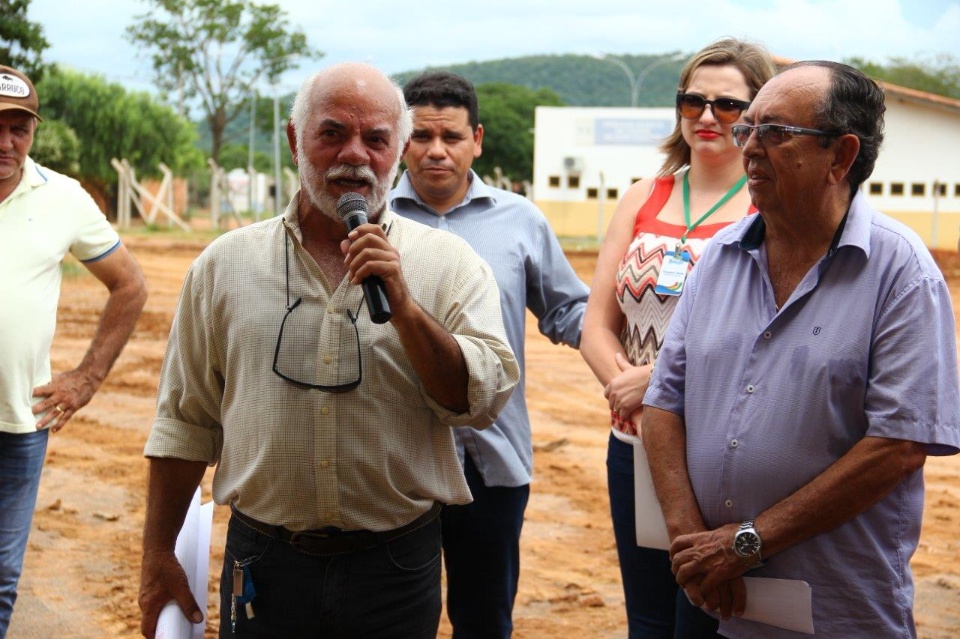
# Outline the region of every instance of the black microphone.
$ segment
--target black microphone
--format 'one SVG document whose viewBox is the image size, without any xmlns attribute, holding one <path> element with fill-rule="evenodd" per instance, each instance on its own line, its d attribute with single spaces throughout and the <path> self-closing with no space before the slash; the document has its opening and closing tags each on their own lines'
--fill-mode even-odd
<svg viewBox="0 0 960 639">
<path fill-rule="evenodd" d="M 383 282 L 377 275 L 364 278 L 361 285 L 371 320 L 377 324 L 387 323 L 391 318 L 391 311 Z M 337 213 L 349 232 L 368 222 L 366 200 L 361 194 L 354 192 L 347 192 L 337 201 Z"/>
</svg>

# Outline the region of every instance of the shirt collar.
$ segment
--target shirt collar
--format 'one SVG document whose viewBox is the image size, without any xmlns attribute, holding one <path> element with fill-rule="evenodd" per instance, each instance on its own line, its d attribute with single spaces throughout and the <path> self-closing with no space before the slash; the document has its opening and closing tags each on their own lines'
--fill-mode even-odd
<svg viewBox="0 0 960 639">
<path fill-rule="evenodd" d="M 33 189 L 44 185 L 48 182 L 48 178 L 43 169 L 27 156 L 22 167 L 21 177 L 20 181 L 15 188 L 5 200 L 10 200 L 14 197 Z"/>
<path fill-rule="evenodd" d="M 858 191 L 855 195 L 846 214 L 837 230 L 827 254 L 828 258 L 845 246 L 856 247 L 863 251 L 866 257 L 870 257 L 870 230 L 873 216 L 873 212 L 862 192 Z M 762 243 L 765 233 L 765 224 L 761 212 L 747 218 L 748 223 L 744 224 L 742 233 L 732 233 L 719 241 L 724 244 L 730 244 L 739 243 L 739 247 L 745 251 L 757 250 Z"/>
<path fill-rule="evenodd" d="M 492 208 L 496 203 L 496 190 L 484 183 L 482 179 L 471 169 L 468 176 L 469 182 L 468 188 L 463 200 L 458 204 L 450 209 L 445 215 L 449 214 L 475 200 L 487 200 Z M 389 203 L 391 209 L 398 209 L 398 200 L 408 200 L 414 202 L 420 207 L 435 214 L 435 210 L 418 195 L 413 186 L 409 176 L 409 171 L 405 170 L 393 191 Z"/>
</svg>

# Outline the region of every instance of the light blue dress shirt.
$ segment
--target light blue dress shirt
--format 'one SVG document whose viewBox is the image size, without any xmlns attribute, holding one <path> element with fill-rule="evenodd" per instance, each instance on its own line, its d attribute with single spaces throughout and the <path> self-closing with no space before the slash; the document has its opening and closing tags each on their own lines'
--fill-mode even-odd
<svg viewBox="0 0 960 639">
<path fill-rule="evenodd" d="M 539 331 L 553 342 L 578 348 L 589 289 L 572 269 L 544 215 L 526 198 L 485 184 L 472 170 L 464 201 L 441 216 L 417 195 L 406 171 L 388 197 L 389 207 L 399 215 L 460 236 L 491 266 L 500 291 L 503 320 L 508 340 L 520 366 L 520 382 L 494 424 L 483 432 L 468 428 L 453 429 L 461 458 L 468 453 L 488 486 L 518 487 L 531 482 L 533 454 L 530 423 L 525 398 L 524 334 L 527 307 L 537 317 Z"/>
<path fill-rule="evenodd" d="M 767 268 L 762 216 L 752 215 L 717 234 L 693 271 L 670 324 L 644 403 L 679 414 L 686 420 L 688 474 L 705 521 L 710 528 L 750 520 L 810 482 L 866 436 L 922 442 L 931 456 L 956 454 L 960 445 L 960 391 L 953 310 L 944 278 L 918 236 L 904 225 L 872 209 L 858 192 L 831 250 L 808 272 L 778 312 Z M 816 536 L 775 555 L 749 576 L 806 580 L 812 587 L 815 631 L 818 637 L 914 637 L 913 584 L 909 563 L 919 541 L 924 494 L 922 469 L 906 479 L 875 505 L 838 528 Z M 810 637 L 733 617 L 721 623 L 720 632 L 731 638 Z"/>
</svg>

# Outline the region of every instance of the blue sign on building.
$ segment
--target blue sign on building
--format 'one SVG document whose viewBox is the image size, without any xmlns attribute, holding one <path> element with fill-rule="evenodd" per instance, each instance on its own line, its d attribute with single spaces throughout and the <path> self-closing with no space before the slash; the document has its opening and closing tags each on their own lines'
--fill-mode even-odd
<svg viewBox="0 0 960 639">
<path fill-rule="evenodd" d="M 674 121 L 667 119 L 598 118 L 595 121 L 595 145 L 654 146 L 661 144 L 673 129 Z"/>
</svg>

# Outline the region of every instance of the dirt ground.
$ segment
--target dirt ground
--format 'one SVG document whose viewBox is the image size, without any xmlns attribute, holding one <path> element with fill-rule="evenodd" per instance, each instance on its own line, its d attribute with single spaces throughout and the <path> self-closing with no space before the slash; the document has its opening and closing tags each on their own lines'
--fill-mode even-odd
<svg viewBox="0 0 960 639">
<path fill-rule="evenodd" d="M 61 433 L 52 435 L 10 639 L 139 637 L 139 614 L 136 602 L 147 465 L 141 453 L 154 412 L 155 391 L 166 340 L 183 275 L 203 243 L 139 236 L 125 239 L 146 272 L 151 294 L 135 335 L 98 395 Z M 524 527 L 522 576 L 515 614 L 517 639 L 625 638 L 626 626 L 605 483 L 605 451 L 609 427 L 601 389 L 576 351 L 552 345 L 537 333 L 535 321 L 527 321 L 528 398 L 533 422 L 536 474 Z M 920 547 L 913 561 L 917 586 L 916 613 L 920 638 L 935 639 L 960 636 L 960 457 L 930 458 L 926 466 L 927 494 Z M 65 277 L 60 305 L 59 326 L 52 354 L 54 370 L 65 370 L 78 362 L 91 337 L 105 294 L 92 276 Z M 218 626 L 217 572 L 222 562 L 227 508 L 215 509 L 207 637 L 215 637 Z M 950 280 L 955 308 L 960 308 L 960 264 L 955 253 L 939 255 Z M 573 254 L 570 261 L 584 280 L 591 279 L 595 254 Z M 202 484 L 208 501 L 211 471 Z M 439 637 L 451 636 L 444 621 Z M 952 358 L 957 353 L 930 354 Z"/>
</svg>

